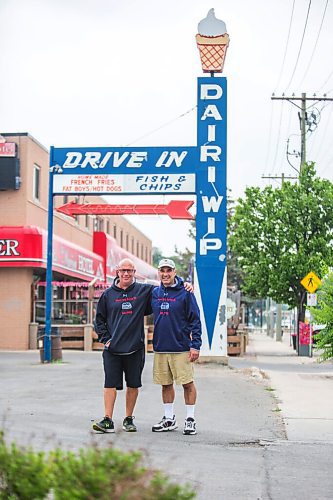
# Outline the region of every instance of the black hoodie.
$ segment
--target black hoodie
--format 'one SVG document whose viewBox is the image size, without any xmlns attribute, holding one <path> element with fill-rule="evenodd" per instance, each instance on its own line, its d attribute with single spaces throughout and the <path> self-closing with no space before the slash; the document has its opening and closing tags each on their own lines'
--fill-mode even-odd
<svg viewBox="0 0 333 500">
<path fill-rule="evenodd" d="M 107 350 L 115 354 L 128 354 L 136 351 L 144 347 L 144 315 L 151 314 L 151 296 L 154 285 L 145 284 L 134 282 L 125 290 L 117 286 L 119 280 L 115 279 L 111 287 L 104 291 L 99 300 L 95 320 L 95 330 L 98 335 L 98 340 L 104 344 L 111 339 L 111 343 Z"/>
</svg>

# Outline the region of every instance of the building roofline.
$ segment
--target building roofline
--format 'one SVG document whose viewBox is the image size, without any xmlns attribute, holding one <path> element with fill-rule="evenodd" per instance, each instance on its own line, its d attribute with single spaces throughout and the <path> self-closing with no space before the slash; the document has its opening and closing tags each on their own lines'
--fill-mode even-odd
<svg viewBox="0 0 333 500">
<path fill-rule="evenodd" d="M 47 148 L 36 139 L 30 134 L 27 132 L 16 132 L 10 133 L 6 132 L 1 132 L 1 135 L 4 137 L 20 137 L 24 136 L 27 137 L 37 144 L 37 145 L 43 149 L 49 154 L 49 149 Z"/>
</svg>

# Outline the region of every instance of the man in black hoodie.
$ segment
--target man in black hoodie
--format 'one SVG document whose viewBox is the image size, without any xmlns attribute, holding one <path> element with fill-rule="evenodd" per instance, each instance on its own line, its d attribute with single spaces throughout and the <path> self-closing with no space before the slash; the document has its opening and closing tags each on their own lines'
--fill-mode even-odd
<svg viewBox="0 0 333 500">
<path fill-rule="evenodd" d="M 123 374 L 125 374 L 126 386 L 126 416 L 123 421 L 123 429 L 128 432 L 135 432 L 137 429 L 133 421 L 133 414 L 138 394 L 138 388 L 142 385 L 141 376 L 144 365 L 145 355 L 144 316 L 151 313 L 151 297 L 154 286 L 135 282 L 135 267 L 133 261 L 127 258 L 120 261 L 117 267 L 117 277 L 111 287 L 104 291 L 98 303 L 95 321 L 95 329 L 98 335 L 98 340 L 104 344 L 103 359 L 105 376 L 104 393 L 104 399 L 105 417 L 99 422 L 94 422 L 93 429 L 100 432 L 114 432 L 113 413 L 117 391 L 123 389 Z"/>
</svg>

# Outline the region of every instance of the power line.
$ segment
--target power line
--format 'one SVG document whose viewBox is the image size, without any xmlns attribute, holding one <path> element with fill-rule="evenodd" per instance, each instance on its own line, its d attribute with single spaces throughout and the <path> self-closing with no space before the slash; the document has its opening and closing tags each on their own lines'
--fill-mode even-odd
<svg viewBox="0 0 333 500">
<path fill-rule="evenodd" d="M 298 88 L 300 88 L 307 74 L 312 62 L 314 54 L 316 50 L 319 38 L 322 28 L 328 4 L 328 0 L 326 0 L 326 3 L 322 17 L 321 23 L 319 29 L 315 44 L 307 67 L 305 72 L 300 83 L 299 82 Z"/>
<path fill-rule="evenodd" d="M 327 133 L 332 116 L 333 111 L 333 107 L 331 107 L 330 110 L 329 114 L 321 141 L 318 147 L 318 157 L 325 157 L 328 152 L 332 149 L 331 145 L 330 144 L 321 156 L 320 152 L 321 153 L 322 146 L 326 138 Z M 330 161 L 322 171 L 322 173 L 325 172 L 330 165 Z"/>
<path fill-rule="evenodd" d="M 270 116 L 269 125 L 269 135 L 267 143 L 267 147 L 265 161 L 265 170 L 266 170 L 271 147 L 272 135 L 273 114 L 273 103 L 271 102 Z"/>
<path fill-rule="evenodd" d="M 300 55 L 303 45 L 304 38 L 307 26 L 312 0 L 309 0 L 309 2 L 307 14 L 302 37 L 301 42 L 298 53 L 296 61 L 292 75 L 288 84 L 286 88 L 288 89 L 290 86 L 296 71 L 296 70 L 299 60 Z"/>
<path fill-rule="evenodd" d="M 332 76 L 333 74 L 333 68 L 332 70 L 327 78 L 320 88 L 317 90 L 319 91 L 326 85 Z"/>
<path fill-rule="evenodd" d="M 295 149 L 291 154 L 289 150 L 289 145 L 290 137 L 297 134 L 292 134 L 288 139 L 287 141 L 286 156 L 287 161 L 292 168 L 299 174 L 299 170 L 290 162 L 289 157 L 291 156 L 295 156 L 296 158 L 300 157 L 300 153 L 295 151 Z"/>
<path fill-rule="evenodd" d="M 284 107 L 282 106 L 281 108 L 279 124 L 278 133 L 276 144 L 275 153 L 273 163 L 273 168 L 275 171 L 275 167 L 277 159 L 278 150 L 280 139 L 281 129 L 282 119 Z"/>
<path fill-rule="evenodd" d="M 182 118 L 193 111 L 197 108 L 197 104 L 195 106 L 173 119 L 165 123 L 154 129 L 139 137 L 127 144 L 123 147 L 128 147 L 142 139 L 145 138 L 159 130 L 167 126 L 181 118 Z"/>
<path fill-rule="evenodd" d="M 297 107 L 300 111 L 299 115 L 300 121 L 301 133 L 301 137 L 300 170 L 306 161 L 306 126 L 308 122 L 307 110 L 312 107 L 317 103 L 321 101 L 333 101 L 333 98 L 323 97 L 306 97 L 306 93 L 302 93 L 300 97 L 295 97 L 294 95 L 290 97 L 285 96 L 277 97 L 273 95 L 271 98 L 273 100 L 286 100 Z M 315 101 L 315 103 L 307 107 L 307 101 Z M 301 101 L 300 107 L 295 101 Z"/>
<path fill-rule="evenodd" d="M 295 3 L 295 0 L 293 0 L 292 11 L 291 13 L 289 26 L 286 44 L 284 53 L 283 60 L 280 72 L 277 83 L 275 87 L 277 89 L 278 86 L 280 82 L 285 63 L 288 46 L 289 44 L 291 29 L 293 19 Z"/>
<path fill-rule="evenodd" d="M 322 112 L 326 105 L 322 105 L 320 109 L 314 106 L 309 116 L 309 122 L 308 126 L 309 140 L 310 147 L 312 152 L 316 146 L 318 141 L 318 135 L 313 133 L 318 129 L 318 128 L 320 121 L 321 123 L 322 117 Z"/>
<path fill-rule="evenodd" d="M 289 159 L 289 156 L 295 156 L 295 158 L 299 158 L 301 156 L 299 152 L 294 150 L 291 154 L 289 150 L 289 145 L 290 137 L 294 136 L 292 135 L 298 135 L 296 134 L 292 134 L 289 138 L 288 136 L 287 144 L 286 155 L 287 161 L 291 167 L 291 168 L 295 170 L 299 176 L 299 170 L 295 167 L 294 166 Z"/>
</svg>

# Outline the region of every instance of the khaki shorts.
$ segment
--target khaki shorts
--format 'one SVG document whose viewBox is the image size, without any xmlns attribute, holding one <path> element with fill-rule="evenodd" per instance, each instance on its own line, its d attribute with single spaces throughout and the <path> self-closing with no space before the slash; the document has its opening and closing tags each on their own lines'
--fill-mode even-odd
<svg viewBox="0 0 333 500">
<path fill-rule="evenodd" d="M 153 378 L 154 383 L 162 385 L 170 385 L 175 382 L 177 385 L 181 385 L 189 383 L 193 381 L 194 371 L 193 367 L 194 363 L 189 361 L 189 352 L 184 352 L 180 353 L 154 353 Z"/>
</svg>

